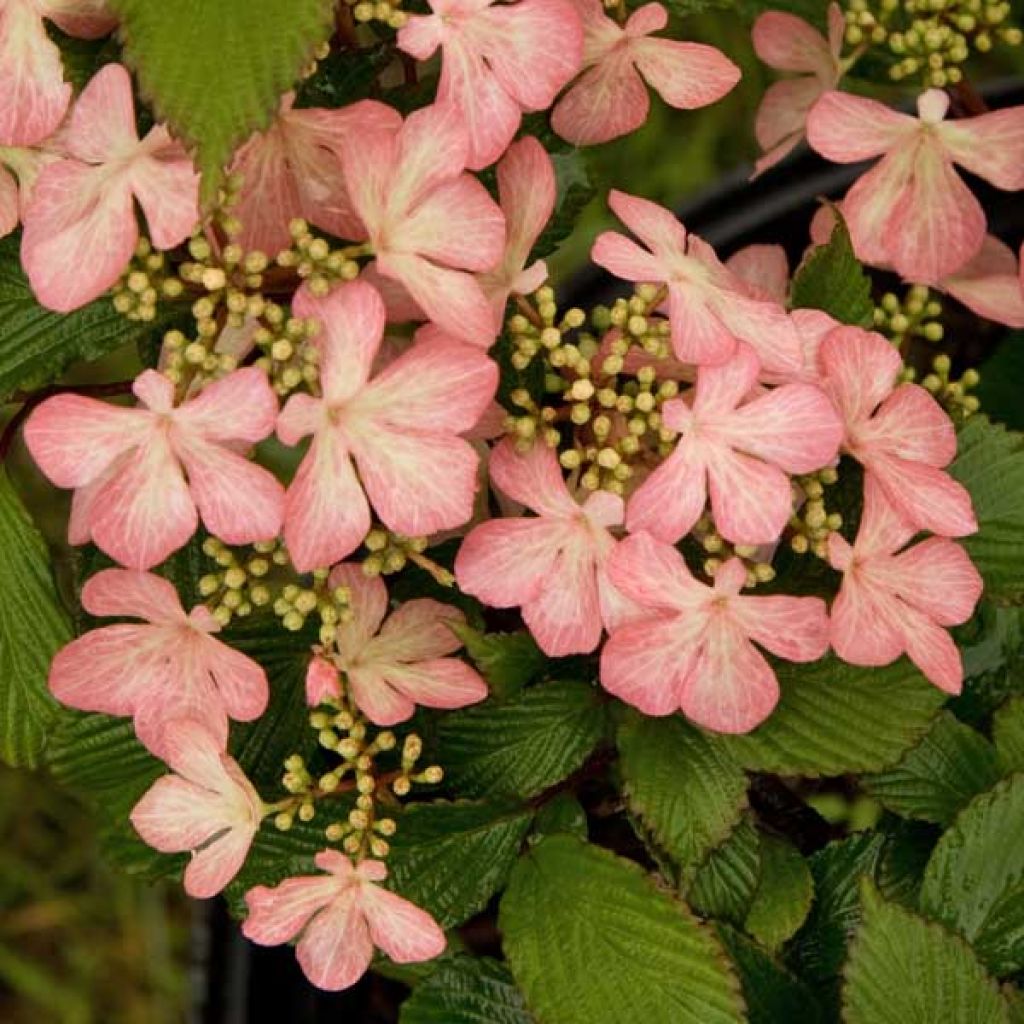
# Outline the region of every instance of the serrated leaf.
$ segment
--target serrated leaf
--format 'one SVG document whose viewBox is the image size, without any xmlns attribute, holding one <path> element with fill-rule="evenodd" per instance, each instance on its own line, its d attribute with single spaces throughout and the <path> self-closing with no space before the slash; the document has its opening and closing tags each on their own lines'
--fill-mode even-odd
<svg viewBox="0 0 1024 1024">
<path fill-rule="evenodd" d="M 205 198 L 213 199 L 223 170 L 235 148 L 255 130 L 265 127 L 282 94 L 294 86 L 318 47 L 330 35 L 333 0 L 218 0 L 214 4 L 205 0 L 109 0 L 118 17 L 125 61 L 136 72 L 144 97 L 152 103 L 156 117 L 195 150 Z"/>
<path fill-rule="evenodd" d="M 810 665 L 779 664 L 776 669 L 782 692 L 779 704 L 767 721 L 750 734 L 725 738 L 726 744 L 740 763 L 750 770 L 816 777 L 880 770 L 897 761 L 927 730 L 945 697 L 906 658 L 883 668 L 861 668 L 844 664 L 832 655 Z"/>
<path fill-rule="evenodd" d="M 992 971 L 1002 974 L 1024 967 L 1024 842 L 1024 775 L 1012 775 L 967 805 L 937 844 L 925 871 L 920 897 L 920 910 L 963 934 Z"/>
<path fill-rule="evenodd" d="M 527 798 L 556 783 L 578 768 L 601 740 L 605 727 L 605 703 L 596 689 L 582 682 L 555 682 L 523 691 L 517 698 L 504 702 L 489 701 L 445 716 L 438 726 L 439 756 L 445 768 L 446 783 L 462 797 L 501 796 Z"/>
<path fill-rule="evenodd" d="M 994 747 L 983 735 L 960 722 L 947 712 L 942 712 L 929 732 L 897 764 L 881 773 L 866 776 L 861 780 L 865 789 L 890 810 L 905 817 L 947 825 L 960 809 L 976 795 L 994 785 L 1001 775 Z"/>
<path fill-rule="evenodd" d="M 975 1024 L 1008 1024 L 1007 1010 L 998 989 L 964 940 L 894 904 L 884 902 L 870 883 L 864 884 L 862 893 L 863 919 L 852 942 L 843 991 L 844 1020 L 849 1024 L 900 1024 L 947 1021 Z"/>
<path fill-rule="evenodd" d="M 529 1012 L 509 970 L 504 964 L 492 959 L 459 955 L 442 964 L 426 979 L 417 985 L 412 995 L 401 1007 L 398 1024 L 533 1024 L 535 1019 Z"/>
<path fill-rule="evenodd" d="M 634 1024 L 638 1021 L 724 1024 L 743 1020 L 739 986 L 711 933 L 697 923 L 685 908 L 654 887 L 637 865 L 569 835 L 550 836 L 527 852 L 516 865 L 501 904 L 499 922 L 509 963 L 530 1007 L 545 1024 Z"/>
<path fill-rule="evenodd" d="M 760 834 L 748 819 L 744 818 L 725 842 L 711 853 L 707 861 L 697 871 L 686 893 L 688 902 L 703 916 L 730 922 L 738 926 L 742 925 L 751 909 L 761 876 Z"/>
<path fill-rule="evenodd" d="M 0 562 L 0 588 L 5 596 L 0 606 L 0 759 L 11 765 L 33 767 L 39 764 L 50 727 L 59 713 L 59 706 L 49 693 L 47 682 L 50 661 L 58 649 L 71 639 L 70 623 L 59 603 L 50 567 L 50 559 L 45 543 L 28 516 L 5 471 L 0 468 L 0 546 L 4 554 Z"/>
<path fill-rule="evenodd" d="M 993 718 L 992 727 L 993 738 L 1000 766 L 1005 773 L 1024 771 L 1024 696 L 1015 696 L 1006 701 L 996 712 Z"/>
<path fill-rule="evenodd" d="M 1001 606 L 983 598 L 969 622 L 955 630 L 955 638 L 960 651 L 964 669 L 964 691 L 949 703 L 948 707 L 958 718 L 977 728 L 984 728 L 998 707 L 1012 694 L 1024 692 L 1024 609 L 1013 606 Z"/>
<path fill-rule="evenodd" d="M 679 718 L 656 719 L 630 712 L 625 716 L 617 735 L 625 796 L 630 808 L 663 851 L 671 857 L 685 874 L 696 868 L 736 827 L 747 804 L 747 777 L 718 737 L 702 732 Z"/>
<path fill-rule="evenodd" d="M 775 951 L 799 929 L 808 915 L 813 900 L 813 880 L 806 862 L 794 845 L 785 839 L 763 834 L 760 844 L 760 877 L 745 923 L 745 929 L 769 951 Z"/>
<path fill-rule="evenodd" d="M 568 833 L 584 839 L 588 839 L 588 823 L 585 809 L 579 801 L 569 792 L 562 791 L 544 803 L 538 811 L 534 820 L 530 841 L 559 833 Z"/>
<path fill-rule="evenodd" d="M 879 889 L 884 898 L 916 910 L 925 867 L 941 833 L 936 826 L 920 822 L 893 819 L 885 824 L 886 841 L 876 875 Z"/>
<path fill-rule="evenodd" d="M 450 626 L 463 643 L 469 656 L 488 683 L 493 696 L 500 700 L 511 698 L 542 672 L 547 663 L 547 659 L 537 646 L 531 635 L 526 632 L 485 634 L 467 625 L 454 623 Z"/>
</svg>

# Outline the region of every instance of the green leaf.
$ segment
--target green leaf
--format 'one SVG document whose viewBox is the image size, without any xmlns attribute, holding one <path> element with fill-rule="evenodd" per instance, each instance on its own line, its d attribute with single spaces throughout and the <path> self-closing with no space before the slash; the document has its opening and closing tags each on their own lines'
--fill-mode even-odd
<svg viewBox="0 0 1024 1024">
<path fill-rule="evenodd" d="M 992 355 L 978 367 L 981 379 L 975 390 L 984 414 L 1014 430 L 1024 430 L 1024 409 L 1020 401 L 1020 390 L 1024 377 L 1024 332 L 1016 331 L 1009 334 Z"/>
<path fill-rule="evenodd" d="M 751 909 L 761 876 L 761 837 L 749 820 L 744 818 L 723 845 L 713 851 L 707 861 L 697 871 L 687 892 L 687 900 L 703 916 L 742 925 Z"/>
<path fill-rule="evenodd" d="M 720 845 L 737 825 L 747 804 L 747 777 L 718 737 L 702 732 L 679 718 L 653 718 L 629 712 L 624 718 L 617 737 L 625 796 L 628 804 L 661 849 L 686 873 L 696 868 L 712 849 Z"/>
<path fill-rule="evenodd" d="M 851 945 L 843 992 L 844 1020 L 849 1024 L 907 1024 L 911 1022 L 961 1022 L 973 1024 L 1008 1024 L 1007 1010 L 996 985 L 987 975 L 968 945 L 956 936 L 894 904 L 884 902 L 870 883 L 863 885 L 863 920 Z"/>
<path fill-rule="evenodd" d="M 0 588 L 5 596 L 0 605 L 0 759 L 11 765 L 33 767 L 39 764 L 51 724 L 59 713 L 59 707 L 49 693 L 47 682 L 50 661 L 58 649 L 71 639 L 70 624 L 59 603 L 51 572 L 49 555 L 45 543 L 32 523 L 5 472 L 0 468 L 0 546 L 4 554 L 0 562 Z"/>
<path fill-rule="evenodd" d="M 553 213 L 531 252 L 531 259 L 537 259 L 550 255 L 575 228 L 581 212 L 597 193 L 597 188 L 591 176 L 584 150 L 571 149 L 565 152 L 549 152 L 556 175 L 556 201 Z"/>
<path fill-rule="evenodd" d="M 470 657 L 489 685 L 492 695 L 499 700 L 508 699 L 516 695 L 529 682 L 537 678 L 547 665 L 547 659 L 528 632 L 484 634 L 466 625 L 453 623 L 451 627 L 463 643 Z"/>
<path fill-rule="evenodd" d="M 871 326 L 874 306 L 871 296 L 871 281 L 856 258 L 846 224 L 836 210 L 836 222 L 828 244 L 813 248 L 798 268 L 792 281 L 791 307 L 824 310 L 842 323 L 865 327 Z"/>
<path fill-rule="evenodd" d="M 218 0 L 214 4 L 205 0 L 111 0 L 111 7 L 119 17 L 125 61 L 137 74 L 143 95 L 151 102 L 158 120 L 166 122 L 174 133 L 195 149 L 206 199 L 214 198 L 223 166 L 228 163 L 234 149 L 256 129 L 265 128 L 283 93 L 294 86 L 319 45 L 330 36 L 333 0 Z"/>
<path fill-rule="evenodd" d="M 992 727 L 993 737 L 1000 766 L 1005 773 L 1024 771 L 1024 696 L 1016 696 L 1011 698 L 998 709 L 993 718 Z"/>
<path fill-rule="evenodd" d="M 998 605 L 983 598 L 970 621 L 955 630 L 954 637 L 960 650 L 964 669 L 964 686 L 961 694 L 949 702 L 948 707 L 959 719 L 978 728 L 985 728 L 998 707 L 1011 695 L 1024 692 L 1024 608 Z"/>
<path fill-rule="evenodd" d="M 438 728 L 439 755 L 445 769 L 446 781 L 460 796 L 505 796 L 527 798 L 564 779 L 584 762 L 604 734 L 606 705 L 595 688 L 581 682 L 555 682 L 523 691 L 517 698 L 503 703 L 491 701 L 444 716 Z"/>
<path fill-rule="evenodd" d="M 739 987 L 711 933 L 695 921 L 685 908 L 655 888 L 637 865 L 569 835 L 550 836 L 527 852 L 516 865 L 501 904 L 499 922 L 509 963 L 530 1007 L 544 1024 L 632 1024 L 639 1021 L 721 1024 L 743 1020 Z"/>
<path fill-rule="evenodd" d="M 356 50 L 347 49 L 332 52 L 324 59 L 319 61 L 316 72 L 304 81 L 297 91 L 296 107 L 339 108 L 370 96 L 377 76 L 394 58 L 394 48 L 385 42 Z"/>
<path fill-rule="evenodd" d="M 533 1024 L 534 1019 L 529 1012 L 509 970 L 504 964 L 492 959 L 459 955 L 442 964 L 426 979 L 417 985 L 412 995 L 401 1007 L 399 1024 Z"/>
<path fill-rule="evenodd" d="M 760 878 L 745 924 L 745 930 L 770 951 L 775 951 L 800 928 L 809 913 L 813 897 L 813 880 L 806 862 L 794 845 L 787 840 L 769 835 L 762 835 L 760 845 Z"/>
<path fill-rule="evenodd" d="M 947 825 L 960 809 L 979 793 L 991 787 L 1001 776 L 994 747 L 984 736 L 960 722 L 947 712 L 942 712 L 928 733 L 894 766 L 879 774 L 865 776 L 862 781 L 866 790 L 890 810 L 905 817 Z"/>
<path fill-rule="evenodd" d="M 1024 604 L 1024 436 L 992 423 L 983 415 L 974 415 L 958 433 L 958 456 L 949 468 L 950 473 L 970 492 L 979 529 L 977 533 L 961 541 L 984 579 L 986 596 L 991 600 L 1012 604 Z"/>
<path fill-rule="evenodd" d="M 749 734 L 725 739 L 738 761 L 750 770 L 815 777 L 881 770 L 894 762 L 927 731 L 944 697 L 906 658 L 884 668 L 863 668 L 847 665 L 831 655 L 811 665 L 778 664 L 777 671 L 782 693 L 779 704 L 767 722 Z"/>
<path fill-rule="evenodd" d="M 1024 842 L 1024 775 L 1012 775 L 973 800 L 959 815 L 951 828 L 941 837 L 928 863 L 920 895 L 920 910 L 962 933 L 992 971 L 1001 974 L 1024 967 Z"/>
<path fill-rule="evenodd" d="M 579 800 L 569 792 L 562 791 L 541 806 L 536 815 L 531 836 L 531 840 L 559 833 L 566 833 L 575 835 L 585 840 L 588 836 L 588 825 L 586 812 Z"/>
<path fill-rule="evenodd" d="M 924 823 L 894 818 L 883 823 L 886 841 L 877 874 L 878 887 L 884 898 L 916 910 L 925 868 L 937 841 L 941 833 L 936 826 Z"/>
</svg>

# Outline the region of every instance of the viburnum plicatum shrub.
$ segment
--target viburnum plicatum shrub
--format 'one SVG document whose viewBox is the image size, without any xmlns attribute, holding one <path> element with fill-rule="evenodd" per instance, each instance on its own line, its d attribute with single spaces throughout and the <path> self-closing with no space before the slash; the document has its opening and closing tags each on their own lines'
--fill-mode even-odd
<svg viewBox="0 0 1024 1024">
<path fill-rule="evenodd" d="M 981 198 L 1024 189 L 1024 108 L 983 87 L 992 51 L 1021 43 L 1008 3 L 991 0 L 620 2 L 549 0 L 332 3 L 328 0 L 0 0 L 0 384 L 8 409 L 0 484 L 0 751 L 13 764 L 44 766 L 94 802 L 113 859 L 145 877 L 179 876 L 191 897 L 225 895 L 252 942 L 291 944 L 312 985 L 340 991 L 375 969 L 413 988 L 400 1021 L 594 1024 L 824 1021 L 977 1024 L 1024 1020 L 1024 617 L 1024 362 L 1024 300 L 1012 224 L 991 223 Z M 610 304 L 564 304 L 545 264 L 591 197 L 588 149 L 635 132 L 662 103 L 686 111 L 722 101 L 753 62 L 690 39 L 692 24 L 732 29 L 775 72 L 753 122 L 730 125 L 759 143 L 761 185 L 810 165 L 785 159 L 806 141 L 841 185 L 806 208 L 807 237 L 759 243 L 722 253 L 650 198 L 616 189 L 600 196 L 617 222 L 592 240 L 591 260 L 619 282 Z"/>
</svg>

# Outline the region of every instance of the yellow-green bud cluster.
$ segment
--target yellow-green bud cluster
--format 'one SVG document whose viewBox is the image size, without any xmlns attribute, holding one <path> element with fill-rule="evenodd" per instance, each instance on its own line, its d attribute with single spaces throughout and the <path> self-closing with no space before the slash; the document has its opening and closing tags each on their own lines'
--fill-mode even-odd
<svg viewBox="0 0 1024 1024">
<path fill-rule="evenodd" d="M 316 320 L 287 316 L 282 307 L 267 300 L 260 324 L 253 336 L 254 343 L 263 353 L 255 364 L 265 370 L 275 391 L 283 397 L 302 386 L 313 387 L 319 382 L 318 348 L 309 342 L 319 333 L 319 324 Z"/>
<path fill-rule="evenodd" d="M 335 642 L 338 625 L 351 620 L 352 614 L 350 603 L 351 595 L 348 587 L 340 586 L 331 588 L 328 584 L 329 569 L 320 569 L 313 572 L 314 587 L 308 588 L 292 583 L 284 585 L 273 603 L 273 610 L 286 630 L 296 632 L 303 629 L 309 616 L 315 613 L 320 620 L 319 635 L 320 643 L 329 650 Z"/>
<path fill-rule="evenodd" d="M 838 479 L 838 472 L 830 466 L 815 473 L 797 478 L 795 482 L 802 492 L 805 500 L 791 518 L 789 525 L 792 532 L 790 543 L 792 550 L 799 554 L 811 553 L 822 559 L 827 558 L 827 543 L 829 535 L 842 527 L 842 516 L 837 512 L 830 512 L 827 505 L 826 488 L 835 484 Z"/>
<path fill-rule="evenodd" d="M 357 23 L 363 24 L 376 21 L 394 30 L 400 29 L 407 23 L 408 17 L 407 13 L 401 9 L 401 0 L 346 0 L 352 11 L 352 16 Z"/>
<path fill-rule="evenodd" d="M 410 562 L 428 572 L 443 586 L 453 586 L 455 581 L 454 575 L 424 554 L 429 542 L 426 537 L 408 537 L 377 526 L 368 533 L 363 543 L 368 552 L 362 563 L 363 572 L 370 577 L 398 573 Z"/>
<path fill-rule="evenodd" d="M 149 322 L 155 319 L 158 303 L 162 299 L 175 299 L 181 296 L 184 285 L 169 269 L 164 253 L 154 250 L 149 240 L 143 237 L 138 242 L 132 259 L 113 290 L 113 304 L 116 310 L 130 320 Z"/>
<path fill-rule="evenodd" d="M 943 354 L 936 357 L 932 363 L 932 371 L 921 380 L 921 385 L 936 397 L 955 421 L 963 423 L 981 408 L 978 396 L 968 393 L 980 383 L 980 375 L 976 369 L 968 368 L 958 380 L 951 378 L 951 361 L 948 355 Z"/>
<path fill-rule="evenodd" d="M 267 578 L 274 566 L 287 565 L 288 559 L 286 550 L 276 541 L 254 544 L 251 548 L 233 549 L 211 535 L 203 541 L 202 549 L 204 554 L 216 563 L 217 569 L 202 576 L 198 584 L 200 594 L 216 619 L 225 627 L 236 617 L 247 617 L 256 608 L 269 606 L 273 599 L 273 592 Z"/>
<path fill-rule="evenodd" d="M 707 555 L 702 565 L 704 574 L 713 579 L 719 568 L 733 557 L 739 557 L 745 566 L 747 575 L 746 586 L 752 588 L 760 584 L 771 582 L 777 574 L 771 563 L 758 558 L 759 548 L 752 546 L 732 545 L 717 532 L 710 516 L 704 515 L 697 523 L 692 533 Z"/>
<path fill-rule="evenodd" d="M 941 341 L 944 336 L 944 328 L 939 319 L 943 311 L 941 303 L 933 297 L 928 287 L 923 285 L 912 285 L 902 298 L 891 292 L 885 294 L 874 310 L 873 316 L 875 329 L 886 336 L 904 354 L 913 339 L 920 339 L 933 343 Z"/>
<path fill-rule="evenodd" d="M 333 283 L 353 280 L 359 275 L 360 267 L 356 257 L 366 254 L 366 246 L 351 246 L 333 250 L 326 240 L 313 234 L 306 220 L 297 218 L 290 221 L 289 230 L 293 241 L 291 247 L 278 253 L 275 260 L 279 266 L 294 270 L 298 277 L 307 282 L 310 291 L 314 296 L 323 297 L 328 294 Z"/>
</svg>

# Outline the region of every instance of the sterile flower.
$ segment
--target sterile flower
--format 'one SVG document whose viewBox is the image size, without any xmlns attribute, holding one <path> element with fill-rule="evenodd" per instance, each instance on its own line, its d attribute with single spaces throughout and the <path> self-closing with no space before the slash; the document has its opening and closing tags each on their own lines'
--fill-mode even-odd
<svg viewBox="0 0 1024 1024">
<path fill-rule="evenodd" d="M 648 85 L 661 95 L 666 104 L 683 110 L 711 105 L 729 92 L 741 78 L 740 69 L 715 48 L 704 44 L 648 37 L 666 27 L 669 18 L 663 4 L 647 3 L 633 12 L 623 26 L 607 15 L 601 0 L 573 0 L 584 27 L 583 70 L 552 111 L 552 126 L 556 133 L 576 145 L 595 145 L 634 132 L 646 121 L 650 106 Z"/>
<path fill-rule="evenodd" d="M 828 552 L 831 565 L 844 573 L 842 587 L 831 609 L 831 643 L 838 655 L 850 663 L 867 666 L 887 665 L 905 652 L 931 682 L 945 692 L 956 694 L 961 691 L 963 672 L 960 654 L 946 628 L 968 621 L 982 593 L 983 581 L 964 550 L 952 540 L 934 537 L 905 548 L 918 529 L 901 518 L 875 478 L 868 476 L 865 482 L 864 511 L 853 547 L 837 531 L 829 535 Z"/>
<path fill-rule="evenodd" d="M 327 874 L 289 878 L 273 888 L 257 886 L 246 893 L 249 914 L 242 927 L 243 935 L 259 945 L 280 945 L 297 937 L 296 957 L 308 979 L 322 990 L 337 991 L 353 985 L 369 968 L 375 946 L 396 963 L 422 962 L 439 956 L 446 947 L 445 935 L 430 915 L 405 899 L 377 884 L 388 876 L 384 862 L 366 859 L 354 866 L 344 854 L 334 850 L 323 850 L 315 856 L 315 865 Z"/>
<path fill-rule="evenodd" d="M 1018 261 L 1012 249 L 994 236 L 987 235 L 977 255 L 958 271 L 942 280 L 937 287 L 983 318 L 1015 328 L 1024 328 L 1024 287 L 1021 283 Z"/>
<path fill-rule="evenodd" d="M 751 244 L 736 252 L 724 262 L 726 267 L 737 277 L 746 284 L 753 297 L 784 305 L 787 301 L 790 279 L 788 259 L 784 246 L 771 244 Z"/>
<path fill-rule="evenodd" d="M 1005 190 L 1024 189 L 1024 105 L 956 121 L 944 121 L 950 103 L 947 93 L 932 88 L 918 98 L 918 117 L 902 114 L 875 100 L 833 91 L 825 93 L 814 106 L 808 118 L 808 139 L 813 148 L 829 159 L 846 164 L 881 156 L 882 160 L 854 184 L 841 204 L 858 257 L 869 263 L 890 263 L 899 274 L 916 283 L 932 284 L 960 270 L 983 246 L 987 220 L 980 204 L 956 172 L 955 164 Z"/>
<path fill-rule="evenodd" d="M 739 558 L 730 559 L 717 570 L 712 587 L 695 580 L 677 550 L 643 532 L 624 539 L 610 558 L 611 579 L 626 596 L 651 611 L 649 616 L 628 623 L 612 632 L 601 654 L 600 682 L 609 691 L 649 715 L 664 716 L 680 710 L 699 725 L 725 734 L 751 731 L 771 713 L 779 698 L 776 674 L 754 644 L 790 661 L 807 662 L 820 658 L 828 648 L 828 621 L 824 601 L 811 597 L 742 595 L 747 572 Z"/>
<path fill-rule="evenodd" d="M 956 438 L 953 423 L 934 398 L 921 386 L 910 383 L 896 384 L 903 362 L 894 347 L 881 335 L 850 326 L 832 330 L 822 343 L 819 358 L 825 379 L 824 384 L 846 425 L 842 448 L 864 465 L 867 477 L 875 477 L 886 497 L 908 524 L 945 536 L 959 537 L 978 530 L 968 491 L 943 470 L 956 456 Z"/>
<path fill-rule="evenodd" d="M 627 505 L 627 526 L 630 532 L 645 530 L 661 540 L 674 543 L 688 533 L 702 515 L 710 492 L 711 511 L 717 531 L 736 544 L 755 545 L 776 541 L 793 511 L 793 490 L 788 474 L 814 472 L 836 459 L 843 428 L 826 393 L 811 384 L 793 383 L 751 397 L 759 372 L 757 359 L 749 348 L 743 344 L 726 365 L 700 368 L 692 395 L 667 402 L 662 409 L 664 425 L 681 433 L 675 449 L 638 488 Z"/>
<path fill-rule="evenodd" d="M 91 301 L 113 285 L 130 261 L 140 236 L 133 201 L 137 199 L 146 217 L 149 237 L 157 249 L 170 249 L 187 239 L 198 221 L 198 176 L 180 143 L 173 141 L 164 126 L 154 126 L 141 142 L 137 134 L 130 76 L 122 66 L 111 63 L 98 72 L 90 81 L 75 104 L 60 141 L 65 157 L 47 164 L 40 173 L 27 208 L 23 212 L 22 262 L 39 303 L 59 312 L 67 312 Z"/>
<path fill-rule="evenodd" d="M 201 720 L 222 748 L 227 738 L 229 718 L 248 722 L 262 715 L 269 697 L 265 671 L 257 663 L 214 637 L 221 627 L 206 608 L 199 604 L 187 615 L 171 582 L 153 574 L 110 568 L 91 577 L 82 588 L 81 604 L 91 615 L 139 618 L 143 623 L 120 623 L 90 630 L 59 650 L 50 667 L 49 687 L 56 698 L 71 707 L 118 716 L 132 716 L 139 739 L 158 756 L 165 757 L 168 746 L 166 723 L 178 717 Z"/>
<path fill-rule="evenodd" d="M 757 353 L 764 370 L 781 372 L 801 366 L 800 342 L 785 310 L 776 302 L 751 298 L 748 286 L 719 261 L 710 246 L 697 236 L 688 233 L 671 212 L 647 200 L 614 190 L 609 195 L 609 206 L 648 248 L 649 252 L 621 234 L 605 231 L 596 240 L 591 253 L 593 261 L 624 280 L 664 284 L 667 288 L 673 350 L 681 361 L 702 365 L 723 363 L 734 354 L 738 341 L 746 341 Z"/>
<path fill-rule="evenodd" d="M 380 374 L 370 379 L 372 365 L 381 343 L 385 322 L 384 302 L 370 285 L 357 281 L 339 286 L 321 300 L 302 290 L 292 305 L 296 316 L 316 318 L 322 325 L 318 338 L 321 396 L 293 394 L 278 417 L 277 432 L 283 443 L 293 445 L 312 433 L 313 442 L 288 490 L 285 507 L 285 538 L 292 563 L 301 571 L 327 566 L 350 554 L 370 531 L 370 504 L 384 524 L 393 531 L 415 538 L 463 524 L 472 514 L 478 456 L 460 434 L 472 428 L 495 394 L 498 368 L 480 349 L 458 342 L 419 343 L 396 359 Z"/>
<path fill-rule="evenodd" d="M 426 60 L 440 47 L 443 54 L 436 102 L 458 110 L 468 132 L 469 144 L 465 165 L 477 171 L 493 163 L 505 151 L 519 127 L 523 111 L 541 111 L 550 107 L 559 91 L 579 69 L 584 42 L 578 15 L 569 0 L 526 0 L 498 4 L 490 0 L 428 0 L 431 15 L 411 14 L 398 35 L 398 47 L 420 60 Z"/>
<path fill-rule="evenodd" d="M 57 486 L 75 489 L 69 541 L 78 545 L 91 540 L 114 559 L 131 568 L 148 569 L 164 560 L 194 535 L 200 517 L 210 532 L 231 545 L 274 539 L 281 528 L 284 489 L 270 472 L 238 454 L 238 447 L 251 445 L 272 433 L 278 402 L 263 370 L 248 366 L 210 384 L 199 394 L 174 407 L 174 385 L 158 371 L 145 370 L 131 388 L 144 407 L 124 408 L 68 392 L 46 399 L 30 416 L 23 433 L 30 453 L 44 474 Z"/>
<path fill-rule="evenodd" d="M 162 756 L 174 773 L 158 778 L 131 811 L 131 824 L 146 843 L 162 853 L 190 852 L 192 857 L 184 872 L 184 889 L 192 898 L 207 899 L 222 891 L 242 867 L 263 816 L 263 802 L 236 762 L 224 752 L 223 742 L 198 720 L 181 719 L 168 723 Z"/>
<path fill-rule="evenodd" d="M 521 607 L 523 619 L 543 651 L 552 657 L 592 651 L 600 641 L 603 625 L 612 628 L 633 610 L 609 582 L 606 565 L 616 542 L 608 529 L 623 524 L 623 499 L 606 491 L 595 491 L 580 505 L 569 493 L 555 452 L 539 440 L 527 453 L 519 453 L 507 438 L 492 451 L 490 463 L 491 480 L 506 496 L 534 511 L 537 516 L 495 519 L 476 526 L 464 540 L 454 563 L 459 588 L 494 607 Z"/>
</svg>

